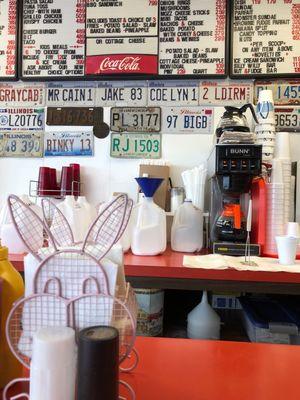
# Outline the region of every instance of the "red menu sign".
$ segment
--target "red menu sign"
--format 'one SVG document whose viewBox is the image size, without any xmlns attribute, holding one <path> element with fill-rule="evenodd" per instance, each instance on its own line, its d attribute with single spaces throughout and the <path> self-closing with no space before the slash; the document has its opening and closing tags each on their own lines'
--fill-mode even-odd
<svg viewBox="0 0 300 400">
<path fill-rule="evenodd" d="M 0 0 L 0 79 L 15 78 L 16 76 L 16 64 L 17 30 L 17 0 Z"/>
<path fill-rule="evenodd" d="M 86 29 L 87 40 L 86 45 L 86 75 L 123 74 L 157 74 L 158 70 L 158 0 L 125 0 L 121 1 L 117 0 L 87 0 Z"/>
</svg>

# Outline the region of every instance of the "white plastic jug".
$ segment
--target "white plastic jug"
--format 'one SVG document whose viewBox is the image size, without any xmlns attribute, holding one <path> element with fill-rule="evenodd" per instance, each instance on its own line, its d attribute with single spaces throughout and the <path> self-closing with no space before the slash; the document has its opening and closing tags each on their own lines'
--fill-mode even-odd
<svg viewBox="0 0 300 400">
<path fill-rule="evenodd" d="M 165 211 L 155 204 L 152 197 L 144 197 L 133 209 L 132 237 L 131 248 L 134 255 L 145 255 L 151 256 L 160 254 L 164 252 L 166 248 L 166 216 Z"/>
<path fill-rule="evenodd" d="M 203 212 L 199 209 L 193 206 L 192 201 L 186 200 L 183 204 L 179 206 L 175 213 L 171 230 L 171 244 L 172 250 L 180 252 L 192 252 L 201 251 L 203 244 Z"/>
<path fill-rule="evenodd" d="M 193 339 L 212 339 L 216 340 L 220 339 L 220 324 L 221 324 L 219 315 L 215 312 L 208 302 L 207 296 L 207 292 L 204 290 L 201 302 L 188 314 L 187 334 L 188 338 Z"/>
</svg>

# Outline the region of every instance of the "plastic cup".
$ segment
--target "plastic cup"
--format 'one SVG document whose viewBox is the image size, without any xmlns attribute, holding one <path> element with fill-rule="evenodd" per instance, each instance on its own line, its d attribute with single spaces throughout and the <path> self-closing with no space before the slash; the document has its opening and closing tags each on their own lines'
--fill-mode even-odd
<svg viewBox="0 0 300 400">
<path fill-rule="evenodd" d="M 72 167 L 68 167 L 64 166 L 63 168 L 62 166 L 61 181 L 61 195 L 63 196 L 72 194 L 72 187 L 73 175 L 73 171 Z"/>
<path fill-rule="evenodd" d="M 57 180 L 56 169 L 52 168 L 51 167 L 49 172 L 50 176 L 50 179 L 51 195 L 56 195 L 58 190 Z"/>
<path fill-rule="evenodd" d="M 274 158 L 272 162 L 272 168 L 271 183 L 279 184 L 283 183 L 283 173 L 281 160 Z"/>
<path fill-rule="evenodd" d="M 69 166 L 72 168 L 73 172 L 73 180 L 72 184 L 73 186 L 72 188 L 74 197 L 75 196 L 79 196 L 80 194 L 80 164 L 76 164 L 74 163 Z"/>
<path fill-rule="evenodd" d="M 277 132 L 276 137 L 275 156 L 276 158 L 280 158 L 289 159 L 290 162 L 290 156 L 291 158 L 290 149 L 290 137 L 289 132 Z"/>
<path fill-rule="evenodd" d="M 288 222 L 287 224 L 286 231 L 286 235 L 292 237 L 300 238 L 300 228 L 298 223 L 296 222 Z"/>
<path fill-rule="evenodd" d="M 48 167 L 40 167 L 39 169 L 38 188 L 38 195 L 42 196 L 46 196 L 50 194 L 51 194 L 51 185 L 50 172 L 50 168 Z"/>
<path fill-rule="evenodd" d="M 299 242 L 298 238 L 287 236 L 276 236 L 276 241 L 278 253 L 279 263 L 283 265 L 293 265 L 295 262 L 298 243 Z"/>
</svg>

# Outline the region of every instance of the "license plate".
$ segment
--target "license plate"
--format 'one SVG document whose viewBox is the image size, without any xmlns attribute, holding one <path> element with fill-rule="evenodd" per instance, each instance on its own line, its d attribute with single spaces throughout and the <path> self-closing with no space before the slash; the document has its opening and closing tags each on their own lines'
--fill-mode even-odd
<svg viewBox="0 0 300 400">
<path fill-rule="evenodd" d="M 99 122 L 103 123 L 103 108 L 99 107 L 98 108 L 76 107 L 64 107 L 62 108 L 48 107 L 47 112 L 47 125 L 54 126 L 92 126 Z"/>
<path fill-rule="evenodd" d="M 96 105 L 104 107 L 105 106 L 147 106 L 147 95 L 148 91 L 147 82 L 142 82 L 126 81 L 124 82 L 116 81 L 114 82 L 99 82 L 98 86 L 96 90 Z"/>
<path fill-rule="evenodd" d="M 199 88 L 199 104 L 220 105 L 228 105 L 229 101 L 231 105 L 238 105 L 246 103 L 253 103 L 253 83 L 234 83 L 214 81 L 201 81 Z"/>
<path fill-rule="evenodd" d="M 78 131 L 74 132 L 70 131 L 58 131 L 54 132 L 45 132 L 44 151 L 44 156 L 92 156 L 94 152 L 94 137 L 92 132 L 82 131 Z"/>
<path fill-rule="evenodd" d="M 275 118 L 277 130 L 280 129 L 284 129 L 285 131 L 296 132 L 300 132 L 300 107 L 296 108 L 275 108 Z"/>
<path fill-rule="evenodd" d="M 156 159 L 161 157 L 161 135 L 158 133 L 149 134 L 151 133 L 119 133 L 111 132 L 111 149 L 110 153 L 111 157 L 120 158 L 139 158 Z"/>
<path fill-rule="evenodd" d="M 198 82 L 194 81 L 153 81 L 149 82 L 148 95 L 148 106 L 175 106 L 179 104 L 183 106 L 198 105 L 198 100 L 199 91 Z"/>
<path fill-rule="evenodd" d="M 47 86 L 46 95 L 46 102 L 48 106 L 71 106 L 73 107 L 77 105 L 83 107 L 81 106 L 86 106 L 93 107 L 95 103 L 95 93 L 96 89 L 94 83 L 78 83 L 74 82 L 54 83 L 50 82 Z"/>
<path fill-rule="evenodd" d="M 37 109 L 15 108 L 11 108 L 7 109 L 0 109 L 0 130 L 44 130 L 44 109 Z"/>
<path fill-rule="evenodd" d="M 24 157 L 43 157 L 43 132 L 10 132 L 12 133 L 4 132 L 6 133 L 0 132 L 0 157 L 17 157 L 21 158 Z"/>
<path fill-rule="evenodd" d="M 161 109 L 158 107 L 149 108 L 145 107 L 141 108 L 127 107 L 121 108 L 111 108 L 111 130 L 117 132 L 160 132 L 161 124 Z"/>
<path fill-rule="evenodd" d="M 22 83 L 16 83 L 12 84 L 8 83 L 0 83 L 0 106 L 5 107 L 41 107 L 45 105 L 45 84 L 35 83 L 28 84 Z"/>
<path fill-rule="evenodd" d="M 257 103 L 258 97 L 260 91 L 265 89 L 273 91 L 273 96 L 275 105 L 300 105 L 300 80 L 291 80 L 287 81 L 276 81 L 271 82 L 257 81 L 255 83 L 254 97 L 255 103 Z"/>
<path fill-rule="evenodd" d="M 208 134 L 212 133 L 213 125 L 213 119 L 214 113 L 213 108 L 197 107 L 183 107 L 164 107 L 162 115 L 162 132 L 165 134 L 179 134 L 183 133 L 190 134 Z"/>
</svg>

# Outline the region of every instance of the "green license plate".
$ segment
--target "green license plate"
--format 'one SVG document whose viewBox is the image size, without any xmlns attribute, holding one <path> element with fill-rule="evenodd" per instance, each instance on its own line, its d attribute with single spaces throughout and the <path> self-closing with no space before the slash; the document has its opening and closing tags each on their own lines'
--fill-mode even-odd
<svg viewBox="0 0 300 400">
<path fill-rule="evenodd" d="M 119 133 L 111 132 L 111 149 L 110 153 L 111 157 L 120 158 L 141 158 L 156 159 L 161 157 L 161 135 L 157 133 L 150 134 L 144 133 Z"/>
</svg>

